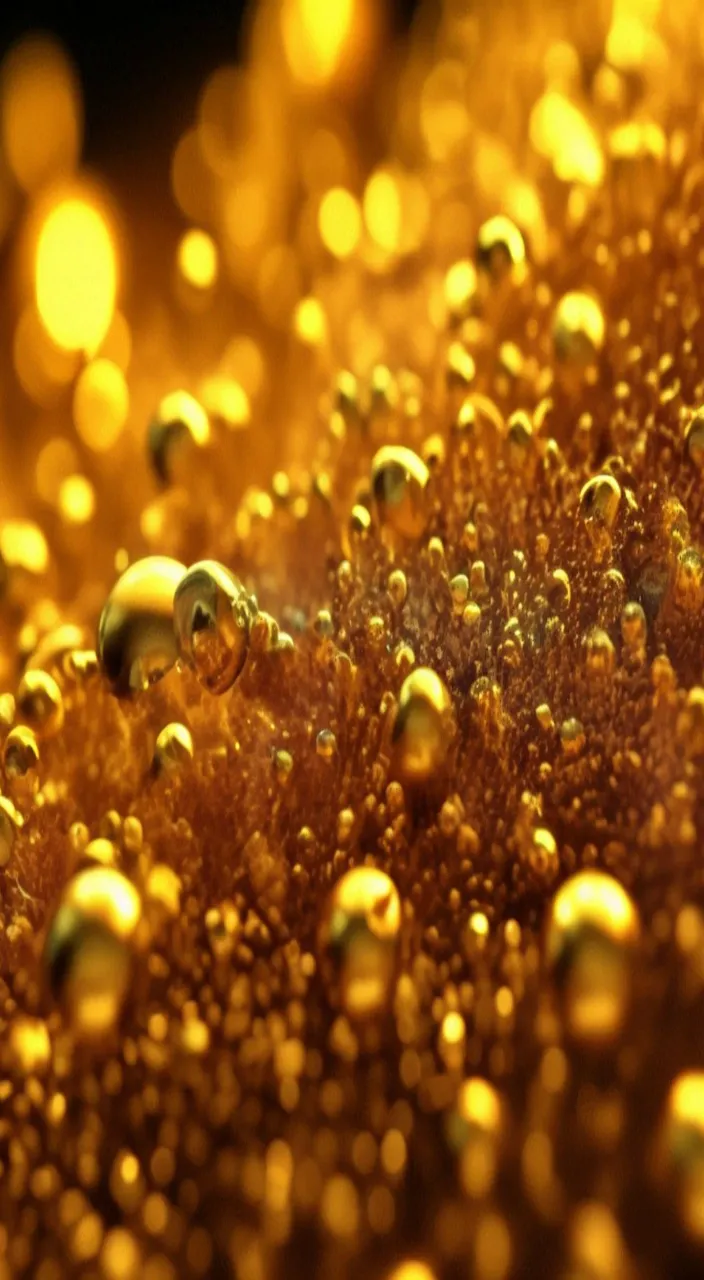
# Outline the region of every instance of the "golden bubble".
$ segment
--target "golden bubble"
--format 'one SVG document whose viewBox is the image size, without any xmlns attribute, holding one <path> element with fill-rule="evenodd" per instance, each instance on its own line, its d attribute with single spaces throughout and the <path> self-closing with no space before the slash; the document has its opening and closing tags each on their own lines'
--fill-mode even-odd
<svg viewBox="0 0 704 1280">
<path fill-rule="evenodd" d="M 18 717 L 40 740 L 53 737 L 62 729 L 64 718 L 64 709 L 61 691 L 55 679 L 45 671 L 36 668 L 26 671 L 21 680 L 16 697 L 16 712 Z"/>
<path fill-rule="evenodd" d="M 608 634 L 602 628 L 593 627 L 585 635 L 583 641 L 583 649 L 587 670 L 594 675 L 609 675 L 613 672 L 615 661 L 615 648 Z"/>
<path fill-rule="evenodd" d="M 444 286 L 444 298 L 449 321 L 453 324 L 459 324 L 470 315 L 475 301 L 477 288 L 477 273 L 474 265 L 470 259 L 462 259 L 453 264 L 449 269 L 445 277 Z"/>
<path fill-rule="evenodd" d="M 49 566 L 49 550 L 45 536 L 37 524 L 29 520 L 18 519 L 5 521 L 0 528 L 0 557 L 11 578 L 21 577 L 26 580 L 39 579 L 46 573 Z"/>
<path fill-rule="evenodd" d="M 0 795 L 0 869 L 6 867 L 10 861 L 12 854 L 17 830 L 23 826 L 23 817 L 8 798 Z"/>
<path fill-rule="evenodd" d="M 58 507 L 61 516 L 66 523 L 80 526 L 89 522 L 94 517 L 96 502 L 95 491 L 90 481 L 83 475 L 77 474 L 66 477 L 59 488 Z"/>
<path fill-rule="evenodd" d="M 605 331 L 605 320 L 600 304 L 592 295 L 582 292 L 568 292 L 559 300 L 553 318 L 553 342 L 557 361 L 574 369 L 583 370 L 593 365 L 604 345 Z"/>
<path fill-rule="evenodd" d="M 164 483 L 172 482 L 176 474 L 189 466 L 192 448 L 206 446 L 210 439 L 210 425 L 204 408 L 194 397 L 184 391 L 176 391 L 164 397 L 149 425 L 148 436 L 148 449 L 150 458 L 157 476 Z"/>
<path fill-rule="evenodd" d="M 704 1071 L 688 1070 L 680 1073 L 673 1082 L 668 1094 L 655 1146 L 655 1173 L 669 1197 L 674 1203 L 681 1225 L 688 1236 L 700 1247 L 704 1245 Z"/>
<path fill-rule="evenodd" d="M 222 694 L 229 689 L 242 671 L 249 649 L 251 627 L 256 615 L 254 604 L 242 585 L 223 565 L 215 561 L 204 561 L 191 566 L 177 587 L 174 600 L 174 626 L 180 658 L 195 670 L 199 680 L 211 693 Z"/>
<path fill-rule="evenodd" d="M 81 868 L 93 864 L 105 867 L 115 867 L 118 861 L 118 850 L 113 841 L 105 837 L 96 837 L 95 839 L 88 841 L 80 851 L 79 864 Z"/>
<path fill-rule="evenodd" d="M 127 420 L 129 409 L 129 393 L 123 372 L 117 365 L 105 358 L 99 358 L 88 364 L 77 379 L 73 402 L 73 417 L 77 432 L 85 444 L 95 452 L 105 452 L 112 448 L 120 436 Z"/>
<path fill-rule="evenodd" d="M 61 1004 L 76 1035 L 81 1038 L 98 1040 L 113 1028 L 119 1018 L 129 987 L 132 965 L 133 941 L 141 916 L 141 899 L 135 887 L 117 870 L 95 865 L 79 872 L 68 883 L 48 929 L 44 947 L 44 967 L 52 994 Z"/>
<path fill-rule="evenodd" d="M 178 722 L 168 723 L 159 733 L 155 744 L 153 762 L 154 768 L 157 773 L 172 773 L 193 759 L 194 749 L 192 735 L 186 726 Z"/>
<path fill-rule="evenodd" d="M 5 772 L 8 777 L 23 777 L 31 770 L 37 768 L 39 761 L 39 749 L 35 735 L 32 730 L 22 724 L 10 730 L 5 741 L 3 751 L 3 757 Z"/>
<path fill-rule="evenodd" d="M 73 197 L 62 201 L 50 211 L 41 228 L 36 253 L 35 276 L 37 306 L 43 323 L 51 339 L 64 350 L 93 352 L 99 347 L 109 328 L 114 310 L 117 288 L 117 265 L 113 239 L 102 213 L 92 204 L 81 198 Z"/>
<path fill-rule="evenodd" d="M 337 744 L 335 735 L 330 729 L 323 729 L 316 735 L 316 751 L 319 757 L 326 760 L 331 760 L 334 756 L 337 748 Z"/>
<path fill-rule="evenodd" d="M 82 108 L 80 90 L 74 70 L 60 45 L 49 37 L 32 35 L 24 39 L 10 51 L 3 64 L 0 79 L 0 120 L 2 124 L 2 140 L 7 161 L 19 185 L 27 192 L 33 192 L 55 177 L 69 173 L 75 168 L 79 158 L 82 130 Z"/>
<path fill-rule="evenodd" d="M 448 749 L 452 719 L 452 703 L 448 692 L 441 678 L 429 668 L 418 668 L 407 676 L 402 686 L 393 731 L 393 762 L 400 781 L 410 783 L 423 783 L 433 778 L 443 768 Z"/>
<path fill-rule="evenodd" d="M 638 914 L 630 897 L 615 879 L 602 871 L 588 869 L 573 875 L 561 886 L 550 905 L 545 932 L 545 953 L 547 965 L 559 993 L 567 1031 L 576 1041 L 597 1046 L 611 1042 L 619 1033 L 629 1005 L 633 959 L 640 933 Z"/>
<path fill-rule="evenodd" d="M 128 567 L 112 589 L 103 608 L 99 622 L 97 651 L 101 669 L 119 696 L 145 689 L 163 677 L 174 664 L 179 656 L 173 621 L 174 595 L 186 571 L 184 565 L 166 557 L 148 557 Z"/>
<path fill-rule="evenodd" d="M 517 226 L 505 215 L 496 215 L 487 220 L 480 228 L 477 239 L 476 256 L 477 267 L 485 276 L 496 282 L 511 278 L 519 282 L 524 273 L 526 264 L 526 251 L 523 237 Z"/>
<path fill-rule="evenodd" d="M 194 288 L 203 291 L 211 289 L 218 279 L 218 256 L 217 247 L 211 236 L 205 231 L 193 228 L 186 232 L 180 240 L 177 251 L 178 268 L 184 280 Z"/>
<path fill-rule="evenodd" d="M 320 926 L 318 938 L 322 969 L 332 997 L 352 1019 L 362 1019 L 379 1014 L 388 1005 L 396 972 L 397 948 L 401 926 L 401 904 L 395 885 L 383 871 L 363 865 L 347 872 L 333 889 Z"/>
<path fill-rule="evenodd" d="M 402 446 L 389 445 L 381 448 L 374 457 L 371 476 L 373 494 L 381 523 L 392 532 L 408 539 L 418 539 L 426 528 L 428 516 L 426 500 L 426 490 L 429 479 L 429 473 L 426 465 L 413 451 Z"/>
<path fill-rule="evenodd" d="M 580 494 L 580 511 L 588 525 L 609 529 L 615 524 L 621 500 L 621 489 L 616 479 L 608 473 L 602 473 L 589 480 L 583 487 Z"/>
</svg>

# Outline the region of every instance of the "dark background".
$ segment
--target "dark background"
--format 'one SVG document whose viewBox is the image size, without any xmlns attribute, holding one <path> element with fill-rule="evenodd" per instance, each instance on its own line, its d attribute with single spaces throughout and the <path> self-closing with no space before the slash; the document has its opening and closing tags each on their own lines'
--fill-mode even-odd
<svg viewBox="0 0 704 1280">
<path fill-rule="evenodd" d="M 218 65 L 236 60 L 245 0 L 116 0 L 18 0 L 0 0 L 0 57 L 20 35 L 39 28 L 57 35 L 72 55 L 82 82 L 86 112 L 85 162 L 108 169 L 133 149 L 136 133 L 147 152 L 151 143 L 158 142 L 161 154 L 166 154 L 192 119 L 197 95 L 207 75 Z M 419 0 L 389 0 L 398 28 L 406 26 Z"/>
</svg>

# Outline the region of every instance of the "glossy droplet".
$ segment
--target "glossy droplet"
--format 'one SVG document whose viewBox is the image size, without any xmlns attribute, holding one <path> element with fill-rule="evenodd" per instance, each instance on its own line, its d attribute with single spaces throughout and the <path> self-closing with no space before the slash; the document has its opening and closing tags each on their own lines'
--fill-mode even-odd
<svg viewBox="0 0 704 1280">
<path fill-rule="evenodd" d="M 141 899 L 135 887 L 117 870 L 96 866 L 81 871 L 69 881 L 48 929 L 44 949 L 44 965 L 52 995 L 62 1006 L 66 1016 L 76 1035 L 82 1039 L 99 1039 L 111 1030 L 118 1020 L 129 988 L 132 965 L 134 937 L 141 918 Z"/>
<path fill-rule="evenodd" d="M 545 934 L 545 955 L 547 965 L 559 994 L 567 1032 L 576 1040 L 586 1044 L 599 1046 L 612 1041 L 620 1031 L 629 1004 L 633 961 L 640 932 L 638 914 L 630 897 L 615 879 L 602 871 L 591 869 L 576 873 L 561 886 L 550 905 Z"/>
<path fill-rule="evenodd" d="M 569 292 L 562 297 L 556 307 L 553 319 L 553 341 L 556 358 L 559 364 L 566 366 L 573 370 L 584 371 L 595 363 L 604 345 L 605 324 L 603 313 L 597 300 L 591 294 L 580 292 Z"/>
<path fill-rule="evenodd" d="M 194 448 L 203 448 L 210 440 L 210 427 L 207 415 L 201 404 L 192 396 L 184 391 L 176 391 L 163 398 L 148 428 L 148 449 L 153 468 L 158 478 L 164 483 L 169 483 L 185 473 Z"/>
<path fill-rule="evenodd" d="M 372 488 L 380 522 L 394 533 L 409 539 L 416 539 L 422 536 L 427 524 L 428 514 L 426 500 L 426 490 L 429 478 L 428 468 L 418 455 L 411 450 L 402 446 L 385 446 L 377 452 L 372 465 Z"/>
<path fill-rule="evenodd" d="M 316 741 L 316 751 L 319 757 L 325 760 L 330 760 L 334 757 L 337 747 L 337 742 L 334 732 L 328 729 L 323 729 L 317 734 Z"/>
<path fill-rule="evenodd" d="M 173 722 L 166 725 L 160 732 L 157 737 L 154 750 L 153 765 L 156 773 L 173 773 L 193 759 L 194 749 L 192 735 L 186 726 L 178 722 Z"/>
<path fill-rule="evenodd" d="M 174 597 L 174 626 L 180 658 L 194 669 L 201 684 L 213 694 L 222 694 L 229 689 L 242 671 L 249 649 L 252 627 L 256 617 L 256 607 L 240 582 L 226 567 L 215 561 L 202 561 L 192 566 L 179 583 Z"/>
<path fill-rule="evenodd" d="M 452 704 L 448 691 L 439 676 L 429 668 L 418 668 L 407 677 L 402 686 L 392 735 L 393 749 L 393 764 L 400 781 L 410 783 L 423 783 L 436 776 L 444 764 L 451 735 L 452 717 Z"/>
<path fill-rule="evenodd" d="M 615 651 L 614 646 L 608 634 L 602 628 L 592 627 L 583 638 L 583 650 L 586 668 L 591 675 L 609 675 L 613 672 L 615 661 Z"/>
<path fill-rule="evenodd" d="M 704 1244 L 704 1071 L 688 1070 L 680 1073 L 673 1082 L 668 1094 L 655 1147 L 655 1174 L 674 1206 L 683 1230 L 701 1248 Z"/>
<path fill-rule="evenodd" d="M 332 998 L 353 1019 L 363 1019 L 377 1015 L 388 1005 L 396 972 L 398 943 L 401 926 L 401 906 L 398 893 L 391 879 L 383 871 L 362 865 L 347 872 L 332 890 L 320 927 L 318 937 L 322 971 Z"/>
<path fill-rule="evenodd" d="M 115 584 L 103 608 L 98 629 L 98 656 L 102 671 L 111 683 L 116 694 L 125 695 L 147 688 L 165 675 L 177 660 L 178 652 L 173 621 L 174 594 L 186 571 L 184 565 L 166 557 L 149 557 L 131 565 Z"/>
<path fill-rule="evenodd" d="M 480 228 L 477 239 L 476 258 L 478 269 L 493 281 L 502 281 L 508 278 L 520 279 L 525 271 L 526 261 L 526 252 L 524 239 L 519 229 L 509 218 L 503 215 L 497 215 L 487 220 Z"/>
<path fill-rule="evenodd" d="M 39 740 L 53 737 L 61 730 L 64 719 L 64 710 L 61 690 L 53 677 L 41 669 L 27 670 L 19 683 L 16 699 L 16 717 L 33 731 Z"/>
<path fill-rule="evenodd" d="M 468 258 L 456 262 L 450 267 L 445 277 L 444 286 L 444 299 L 449 322 L 454 325 L 462 322 L 470 315 L 476 294 L 477 286 L 477 273 L 474 265 Z"/>
<path fill-rule="evenodd" d="M 31 770 L 37 767 L 39 763 L 39 749 L 34 732 L 26 726 L 20 724 L 10 731 L 5 741 L 3 753 L 5 772 L 8 777 L 23 777 Z"/>
</svg>

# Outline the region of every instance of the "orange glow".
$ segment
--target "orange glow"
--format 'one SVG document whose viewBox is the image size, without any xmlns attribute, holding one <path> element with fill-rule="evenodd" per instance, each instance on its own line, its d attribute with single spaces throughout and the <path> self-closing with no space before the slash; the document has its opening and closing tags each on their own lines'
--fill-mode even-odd
<svg viewBox="0 0 704 1280">
<path fill-rule="evenodd" d="M 97 359 L 85 368 L 77 382 L 74 394 L 73 411 L 75 426 L 80 437 L 88 447 L 98 452 L 107 451 L 113 446 L 123 429 L 129 409 L 129 393 L 124 376 L 117 365 L 106 359 Z"/>
<path fill-rule="evenodd" d="M 319 86 L 328 83 L 339 69 L 353 26 L 355 11 L 355 0 L 295 0 L 285 0 L 282 15 L 282 30 L 286 55 L 293 74 L 302 83 L 309 86 Z"/>
<path fill-rule="evenodd" d="M 186 281 L 196 289 L 207 290 L 215 284 L 218 274 L 218 255 L 217 248 L 211 236 L 199 229 L 192 229 L 186 232 L 179 243 L 177 257 L 179 271 Z"/>
<path fill-rule="evenodd" d="M 109 329 L 115 304 L 117 285 L 117 265 L 114 245 L 104 218 L 95 206 L 77 196 L 62 201 L 51 210 L 42 227 L 36 251 L 35 274 L 36 300 L 41 319 L 49 335 L 58 346 L 69 351 L 93 351 L 99 346 Z"/>
<path fill-rule="evenodd" d="M 2 67 L 0 86 L 0 118 L 2 122 L 2 141 L 9 166 L 18 184 L 26 191 L 34 191 L 49 179 L 74 170 L 80 154 L 82 131 L 82 109 L 80 91 L 73 69 L 60 46 L 50 38 L 31 36 L 12 49 Z"/>
<path fill-rule="evenodd" d="M 354 252 L 359 242 L 361 231 L 361 214 L 358 202 L 350 192 L 343 188 L 338 187 L 330 189 L 324 196 L 319 209 L 319 230 L 324 246 L 336 257 L 342 259 L 350 257 Z"/>
</svg>

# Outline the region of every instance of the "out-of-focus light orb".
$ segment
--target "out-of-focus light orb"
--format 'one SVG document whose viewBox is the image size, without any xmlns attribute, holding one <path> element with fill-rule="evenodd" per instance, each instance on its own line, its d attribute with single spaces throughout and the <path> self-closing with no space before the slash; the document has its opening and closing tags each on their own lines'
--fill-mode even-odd
<svg viewBox="0 0 704 1280">
<path fill-rule="evenodd" d="M 356 9 L 355 0 L 284 0 L 282 15 L 282 32 L 287 60 L 296 80 L 310 87 L 324 86 L 333 78 L 340 67 L 353 29 Z"/>
<path fill-rule="evenodd" d="M 349 258 L 354 252 L 359 242 L 362 224 L 361 213 L 358 201 L 349 191 L 340 187 L 335 187 L 327 191 L 320 204 L 318 221 L 320 234 L 324 246 L 331 254 L 339 259 Z"/>
<path fill-rule="evenodd" d="M 80 90 L 74 70 L 60 45 L 50 37 L 33 35 L 24 39 L 8 53 L 0 73 L 0 117 L 3 147 L 10 169 L 19 185 L 27 192 L 35 191 L 49 180 L 74 171 L 79 158 L 82 139 L 82 107 Z"/>
<path fill-rule="evenodd" d="M 213 287 L 217 280 L 219 267 L 217 246 L 210 235 L 201 229 L 193 228 L 185 233 L 179 243 L 177 254 L 178 269 L 184 280 L 194 288 L 205 291 Z"/>
<path fill-rule="evenodd" d="M 112 361 L 100 358 L 88 364 L 79 377 L 74 393 L 73 408 L 74 423 L 79 436 L 88 447 L 97 452 L 107 451 L 114 445 L 123 430 L 129 410 L 129 391 L 122 371 Z"/>
<path fill-rule="evenodd" d="M 64 479 L 59 490 L 58 504 L 60 513 L 67 524 L 82 525 L 90 521 L 95 511 L 95 492 L 91 483 L 86 477 L 80 474 L 72 474 Z"/>
<path fill-rule="evenodd" d="M 370 178 L 365 189 L 363 204 L 364 218 L 369 234 L 379 247 L 389 253 L 397 252 L 401 242 L 403 210 L 399 185 L 394 175 L 386 169 L 379 169 Z"/>
<path fill-rule="evenodd" d="M 36 300 L 41 319 L 51 339 L 64 350 L 92 352 L 100 346 L 111 324 L 117 291 L 117 264 L 114 244 L 104 217 L 94 205 L 79 197 L 68 197 L 53 207 L 44 221 L 38 240 L 35 265 Z"/>
</svg>

